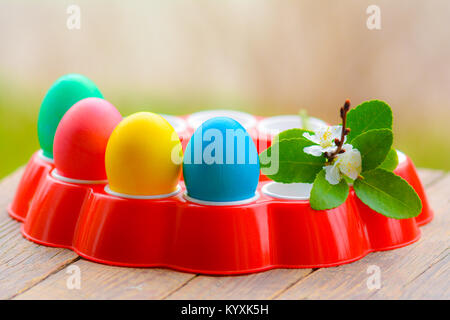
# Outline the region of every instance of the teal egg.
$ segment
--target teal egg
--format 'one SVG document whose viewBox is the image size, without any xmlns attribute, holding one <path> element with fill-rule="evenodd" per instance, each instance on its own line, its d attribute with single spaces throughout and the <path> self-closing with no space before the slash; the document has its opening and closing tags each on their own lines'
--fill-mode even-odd
<svg viewBox="0 0 450 320">
<path fill-rule="evenodd" d="M 103 98 L 102 94 L 97 87 L 95 83 L 83 75 L 77 74 L 68 74 L 59 78 L 50 88 L 47 92 L 43 100 L 40 108 L 37 127 L 38 129 L 38 137 L 41 148 L 45 157 L 53 159 L 53 143 L 56 130 L 60 121 L 69 108 L 77 102 L 88 97 L 94 97 Z"/>
</svg>

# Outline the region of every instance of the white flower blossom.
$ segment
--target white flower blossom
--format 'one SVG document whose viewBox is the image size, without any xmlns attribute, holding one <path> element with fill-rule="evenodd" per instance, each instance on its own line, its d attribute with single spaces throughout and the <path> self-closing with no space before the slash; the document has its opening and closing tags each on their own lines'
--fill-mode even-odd
<svg viewBox="0 0 450 320">
<path fill-rule="evenodd" d="M 302 135 L 307 139 L 319 145 L 314 145 L 306 147 L 302 150 L 306 153 L 315 156 L 320 156 L 326 152 L 332 152 L 336 147 L 334 140 L 337 138 L 341 138 L 342 130 L 342 126 L 324 126 L 315 131 L 314 136 L 306 132 Z"/>
<path fill-rule="evenodd" d="M 361 155 L 359 151 L 349 144 L 345 144 L 343 147 L 344 153 L 337 155 L 332 164 L 324 167 L 326 173 L 325 178 L 330 184 L 335 185 L 339 183 L 344 175 L 354 180 L 358 177 L 361 172 L 362 168 L 361 163 Z"/>
</svg>

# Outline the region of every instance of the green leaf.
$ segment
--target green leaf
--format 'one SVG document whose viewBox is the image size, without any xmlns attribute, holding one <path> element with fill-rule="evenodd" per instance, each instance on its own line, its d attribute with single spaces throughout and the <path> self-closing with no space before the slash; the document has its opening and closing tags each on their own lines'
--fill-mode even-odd
<svg viewBox="0 0 450 320">
<path fill-rule="evenodd" d="M 348 196 L 349 191 L 349 187 L 346 181 L 342 179 L 339 184 L 333 185 L 328 182 L 325 177 L 325 170 L 322 170 L 317 176 L 315 180 L 311 191 L 310 200 L 311 207 L 315 210 L 325 210 L 335 208 L 344 203 Z"/>
<path fill-rule="evenodd" d="M 261 172 L 274 181 L 284 183 L 312 183 L 314 180 L 318 172 L 322 169 L 325 164 L 326 160 L 323 156 L 317 157 L 304 153 L 303 149 L 308 146 L 314 145 L 314 143 L 304 138 L 298 139 L 289 139 L 276 142 L 270 147 L 260 154 L 260 158 Z"/>
<path fill-rule="evenodd" d="M 353 185 L 354 180 L 351 178 L 345 175 L 343 175 L 342 178 L 346 181 L 348 185 Z"/>
<path fill-rule="evenodd" d="M 348 142 L 350 142 L 359 135 L 367 131 L 375 129 L 392 129 L 393 116 L 391 108 L 385 102 L 378 100 L 370 100 L 359 105 L 355 108 L 349 111 L 347 118 L 347 125 L 351 130 L 348 136 Z"/>
<path fill-rule="evenodd" d="M 314 134 L 314 132 L 307 130 L 296 128 L 292 128 L 294 129 L 289 129 L 281 132 L 276 136 L 274 137 L 273 141 L 279 141 L 288 139 L 292 139 L 296 138 L 305 139 L 303 136 L 304 133 L 307 133 Z"/>
<path fill-rule="evenodd" d="M 355 138 L 352 142 L 353 147 L 359 150 L 361 154 L 362 164 L 362 172 L 374 169 L 380 165 L 386 158 L 391 148 L 393 141 L 393 135 L 391 130 L 387 129 L 377 129 L 375 130 L 371 130 L 364 133 Z"/>
<path fill-rule="evenodd" d="M 373 210 L 388 217 L 398 219 L 403 219 L 415 217 L 420 214 L 422 207 L 421 201 L 417 194 L 414 190 L 405 180 L 391 172 L 381 169 L 376 169 L 365 173 L 363 179 L 359 178 L 354 182 L 354 190 L 359 199 Z"/>
<path fill-rule="evenodd" d="M 398 157 L 397 152 L 395 149 L 391 148 L 386 158 L 383 162 L 379 167 L 379 168 L 384 169 L 388 171 L 392 171 L 396 169 L 398 165 Z"/>
</svg>

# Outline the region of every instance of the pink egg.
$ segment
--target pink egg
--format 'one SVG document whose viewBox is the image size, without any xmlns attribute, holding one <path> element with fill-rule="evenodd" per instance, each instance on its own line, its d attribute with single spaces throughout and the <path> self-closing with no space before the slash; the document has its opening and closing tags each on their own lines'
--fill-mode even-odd
<svg viewBox="0 0 450 320">
<path fill-rule="evenodd" d="M 66 113 L 60 122 L 56 131 L 54 142 L 54 156 L 55 166 L 58 174 L 67 178 L 85 180 L 102 180 L 106 179 L 105 165 L 105 152 L 108 140 L 112 132 L 118 123 L 122 120 L 122 116 L 116 108 L 106 100 L 98 98 L 86 98 L 73 105 Z"/>
</svg>

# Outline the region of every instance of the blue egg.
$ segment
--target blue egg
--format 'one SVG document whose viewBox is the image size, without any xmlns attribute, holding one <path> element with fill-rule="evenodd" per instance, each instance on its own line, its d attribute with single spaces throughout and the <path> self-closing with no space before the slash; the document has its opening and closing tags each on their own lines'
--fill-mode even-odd
<svg viewBox="0 0 450 320">
<path fill-rule="evenodd" d="M 259 180 L 260 169 L 258 153 L 255 145 L 248 133 L 238 122 L 228 117 L 216 117 L 206 121 L 195 131 L 186 148 L 183 163 L 183 173 L 188 197 L 204 201 L 221 202 L 240 201 L 254 197 Z"/>
</svg>

